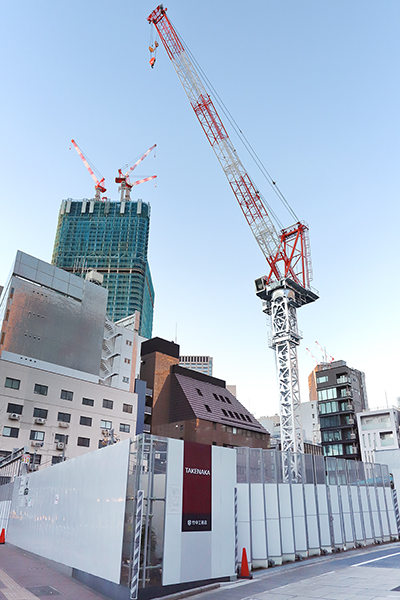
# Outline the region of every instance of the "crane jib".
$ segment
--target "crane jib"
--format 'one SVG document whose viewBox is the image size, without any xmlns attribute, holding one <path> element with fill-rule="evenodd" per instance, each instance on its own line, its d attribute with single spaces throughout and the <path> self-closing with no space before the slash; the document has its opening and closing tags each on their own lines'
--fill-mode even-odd
<svg viewBox="0 0 400 600">
<path fill-rule="evenodd" d="M 148 16 L 148 22 L 154 25 L 179 78 L 196 116 L 225 174 L 249 226 L 270 267 L 270 273 L 266 278 L 266 282 L 278 281 L 284 277 L 289 277 L 297 284 L 309 290 L 312 276 L 308 236 L 308 227 L 303 223 L 297 223 L 291 227 L 278 232 L 270 216 L 256 187 L 241 162 L 210 96 L 192 63 L 182 42 L 166 14 L 167 9 L 161 4 Z"/>
</svg>

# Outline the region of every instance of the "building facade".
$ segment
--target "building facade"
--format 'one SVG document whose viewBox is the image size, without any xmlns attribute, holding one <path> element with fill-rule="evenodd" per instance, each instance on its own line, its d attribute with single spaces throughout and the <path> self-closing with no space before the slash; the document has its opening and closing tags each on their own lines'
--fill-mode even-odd
<svg viewBox="0 0 400 600">
<path fill-rule="evenodd" d="M 179 365 L 185 368 L 200 372 L 206 375 L 213 376 L 213 358 L 209 356 L 198 356 L 189 355 L 185 356 L 179 356 Z"/>
<path fill-rule="evenodd" d="M 368 404 L 364 373 L 348 367 L 345 361 L 340 360 L 329 363 L 320 363 L 309 376 L 310 403 L 317 402 L 322 448 L 325 456 L 334 456 L 348 459 L 361 460 L 361 452 L 356 415 L 368 408 Z"/>
<path fill-rule="evenodd" d="M 360 438 L 362 459 L 365 462 L 375 462 L 375 451 L 400 449 L 400 412 L 396 407 L 366 411 L 357 414 L 358 429 Z"/>
<path fill-rule="evenodd" d="M 154 338 L 142 343 L 141 348 L 142 365 L 139 379 L 145 381 L 148 389 L 152 390 L 152 396 L 148 396 L 151 408 L 150 430 L 152 434 L 211 445 L 230 447 L 246 446 L 260 448 L 269 448 L 269 435 L 266 430 L 242 404 L 229 392 L 224 381 L 184 367 L 179 365 L 179 345 L 159 338 Z"/>
<path fill-rule="evenodd" d="M 36 258 L 18 251 L 8 279 L 0 297 L 0 455 L 6 456 L 16 448 L 26 447 L 31 455 L 32 467 L 52 464 L 135 434 L 143 429 L 143 409 L 137 419 L 138 396 L 135 392 L 138 344 L 137 321 L 134 314 L 124 325 L 110 322 L 106 316 L 107 290 Z"/>
<path fill-rule="evenodd" d="M 152 332 L 154 301 L 154 290 L 148 262 L 148 248 L 150 217 L 150 205 L 141 200 L 126 202 L 79 200 L 62 200 L 59 215 L 52 260 L 52 264 L 68 272 L 83 276 L 88 270 L 94 269 L 103 275 L 103 286 L 108 290 L 107 315 L 111 321 L 118 321 L 131 315 L 136 311 L 140 311 L 140 335 L 150 339 Z"/>
</svg>

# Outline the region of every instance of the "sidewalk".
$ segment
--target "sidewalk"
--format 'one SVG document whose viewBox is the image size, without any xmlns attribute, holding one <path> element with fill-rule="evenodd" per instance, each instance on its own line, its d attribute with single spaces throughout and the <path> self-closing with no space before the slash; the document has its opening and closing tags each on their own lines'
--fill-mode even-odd
<svg viewBox="0 0 400 600">
<path fill-rule="evenodd" d="M 0 600 L 36 600 L 42 598 L 46 599 L 51 596 L 62 596 L 62 600 L 105 600 L 106 597 L 67 575 L 68 569 L 55 570 L 54 563 L 50 567 L 47 560 L 36 557 L 25 551 L 3 543 L 0 547 Z"/>
</svg>

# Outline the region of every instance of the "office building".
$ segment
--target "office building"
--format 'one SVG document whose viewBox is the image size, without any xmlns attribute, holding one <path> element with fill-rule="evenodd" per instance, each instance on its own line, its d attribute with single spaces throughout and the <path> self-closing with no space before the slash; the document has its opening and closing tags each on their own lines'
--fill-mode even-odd
<svg viewBox="0 0 400 600">
<path fill-rule="evenodd" d="M 358 429 L 360 438 L 362 459 L 365 462 L 375 462 L 375 451 L 400 449 L 400 411 L 395 407 L 390 408 L 384 408 L 358 413 L 357 416 Z"/>
<path fill-rule="evenodd" d="M 322 447 L 325 456 L 332 456 L 358 460 L 362 459 L 356 419 L 356 414 L 367 409 L 368 405 L 364 373 L 348 367 L 345 361 L 340 360 L 329 363 L 320 363 L 309 376 L 309 382 L 310 402 L 317 403 Z"/>
<path fill-rule="evenodd" d="M 0 456 L 6 456 L 16 448 L 26 447 L 31 457 L 31 467 L 35 469 L 40 465 L 47 466 L 103 446 L 116 439 L 123 439 L 143 431 L 143 410 L 137 415 L 139 396 L 135 391 L 137 386 L 136 373 L 138 339 L 135 315 L 125 326 L 110 322 L 106 317 L 107 290 L 99 286 L 22 252 L 18 252 L 0 299 Z"/>
<path fill-rule="evenodd" d="M 198 356 L 189 355 L 185 356 L 179 356 L 179 365 L 185 368 L 200 372 L 206 375 L 213 376 L 213 358 L 209 356 Z"/>
<path fill-rule="evenodd" d="M 87 272 L 92 269 L 103 276 L 103 286 L 108 290 L 107 309 L 108 318 L 112 321 L 118 321 L 131 315 L 136 311 L 140 312 L 140 335 L 149 339 L 152 334 L 154 299 L 154 291 L 148 261 L 148 249 L 150 214 L 150 205 L 141 200 L 126 202 L 83 200 L 69 200 L 62 200 L 59 216 L 52 260 L 52 264 L 68 272 L 84 277 Z"/>
<path fill-rule="evenodd" d="M 212 445 L 231 447 L 246 446 L 260 448 L 269 448 L 269 434 L 247 409 L 228 391 L 224 381 L 179 365 L 179 345 L 159 338 L 154 338 L 141 344 L 141 354 L 142 360 L 140 379 L 146 382 L 147 387 L 153 393 L 148 395 L 149 407 L 151 401 L 151 413 L 150 430 L 152 434 Z"/>
</svg>

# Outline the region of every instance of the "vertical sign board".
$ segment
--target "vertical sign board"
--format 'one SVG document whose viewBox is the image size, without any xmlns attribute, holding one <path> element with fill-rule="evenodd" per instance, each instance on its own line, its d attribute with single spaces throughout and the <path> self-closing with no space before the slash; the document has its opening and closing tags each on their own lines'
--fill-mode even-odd
<svg viewBox="0 0 400 600">
<path fill-rule="evenodd" d="M 211 478 L 211 454 L 212 446 L 184 441 L 183 479 L 182 531 L 211 531 L 211 495 L 212 491 Z"/>
</svg>

